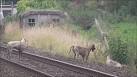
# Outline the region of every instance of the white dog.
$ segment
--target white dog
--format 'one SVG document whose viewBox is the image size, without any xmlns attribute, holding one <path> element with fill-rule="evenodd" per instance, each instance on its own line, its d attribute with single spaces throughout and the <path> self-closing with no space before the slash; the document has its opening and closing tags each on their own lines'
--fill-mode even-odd
<svg viewBox="0 0 137 77">
<path fill-rule="evenodd" d="M 8 46 L 13 47 L 17 47 L 21 45 L 25 46 L 29 46 L 27 44 L 27 42 L 23 37 L 21 41 L 12 41 L 8 42 Z"/>
<path fill-rule="evenodd" d="M 110 66 L 118 67 L 122 67 L 122 65 L 118 62 L 115 61 L 110 58 L 110 56 L 107 56 L 106 64 Z"/>
</svg>

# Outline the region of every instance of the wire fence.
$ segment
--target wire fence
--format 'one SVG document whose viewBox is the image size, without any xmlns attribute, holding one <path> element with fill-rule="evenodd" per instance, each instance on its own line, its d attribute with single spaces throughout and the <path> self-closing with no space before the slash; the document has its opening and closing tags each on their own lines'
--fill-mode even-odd
<svg viewBox="0 0 137 77">
<path fill-rule="evenodd" d="M 100 32 L 98 28 L 97 30 L 98 30 L 97 36 L 98 36 L 97 38 L 101 41 L 103 41 L 102 44 L 103 45 L 107 48 L 108 47 L 104 45 L 106 44 L 108 44 L 109 48 L 104 51 L 106 51 L 106 55 L 109 56 L 110 56 L 111 59 L 121 64 L 122 65 L 126 65 L 130 68 L 132 72 L 135 71 L 137 72 L 137 42 L 136 38 L 137 40 L 137 34 L 136 36 L 137 30 L 137 23 L 133 24 L 128 23 L 128 21 L 125 25 L 125 21 L 122 25 L 120 24 L 124 22 L 120 22 L 119 21 L 120 25 L 119 24 L 113 25 L 111 24 L 108 26 L 109 23 L 104 22 L 106 21 L 101 21 L 104 19 L 100 17 L 99 19 L 98 17 L 98 21 L 99 25 L 98 24 L 96 25 L 100 26 L 101 31 Z M 102 31 L 103 33 L 103 31 L 107 33 L 107 36 L 102 35 L 101 32 Z M 105 39 L 100 39 L 106 37 L 107 42 L 106 43 Z"/>
</svg>

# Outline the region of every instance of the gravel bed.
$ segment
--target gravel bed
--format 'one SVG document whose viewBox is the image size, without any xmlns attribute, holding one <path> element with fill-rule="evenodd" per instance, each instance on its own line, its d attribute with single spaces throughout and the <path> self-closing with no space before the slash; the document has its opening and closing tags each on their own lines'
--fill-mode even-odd
<svg viewBox="0 0 137 77">
<path fill-rule="evenodd" d="M 38 73 L 36 71 L 33 71 L 29 69 L 27 69 L 21 66 L 19 66 L 15 64 L 7 61 L 0 58 L 0 77 L 45 77 L 46 76 L 40 73 Z M 46 77 L 47 77 L 47 76 Z"/>
<path fill-rule="evenodd" d="M 109 73 L 115 75 L 117 75 L 119 77 L 137 77 L 137 75 L 133 73 L 130 72 L 128 67 L 116 68 L 117 67 L 108 66 L 104 64 L 98 63 L 96 62 L 84 63 L 79 60 L 75 60 L 72 58 L 66 58 L 66 57 L 54 54 L 54 55 L 41 49 L 38 49 L 32 47 L 26 48 L 28 49 L 25 48 L 24 52 L 28 52 L 36 54 L 43 56 L 46 56 L 47 57 L 56 59 L 67 62 L 78 65 L 85 67 L 90 68 L 104 72 Z"/>
<path fill-rule="evenodd" d="M 53 76 L 58 77 L 89 77 L 87 76 L 86 76 L 82 74 L 81 74 L 71 71 L 59 68 L 59 67 L 54 66 L 50 65 L 37 61 L 23 57 L 22 56 L 19 60 L 19 56 L 17 54 L 15 55 L 16 54 L 11 54 L 10 59 L 10 60 L 21 63 L 22 64 L 26 66 L 28 66 L 34 68 L 38 70 L 40 70 Z M 3 55 L 3 56 L 0 57 L 7 58 L 7 56 L 5 56 Z"/>
<path fill-rule="evenodd" d="M 63 56 L 57 55 L 58 54 L 54 55 L 41 49 L 37 49 L 32 47 L 28 47 L 30 48 L 25 49 L 25 52 L 28 52 L 36 54 L 43 56 L 46 56 L 47 57 L 56 59 L 67 62 L 78 65 L 89 68 L 97 70 L 108 73 L 115 75 L 119 77 L 137 77 L 137 75 L 133 73 L 130 72 L 128 67 L 124 67 L 120 68 L 114 67 L 99 63 L 96 62 L 84 63 L 80 60 L 75 60 L 72 58 L 67 58 Z"/>
</svg>

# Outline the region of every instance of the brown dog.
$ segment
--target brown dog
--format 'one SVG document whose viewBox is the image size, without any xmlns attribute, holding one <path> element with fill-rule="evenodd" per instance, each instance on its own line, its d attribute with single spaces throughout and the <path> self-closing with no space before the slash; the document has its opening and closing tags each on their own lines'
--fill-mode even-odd
<svg viewBox="0 0 137 77">
<path fill-rule="evenodd" d="M 86 60 L 87 62 L 89 54 L 92 49 L 92 52 L 94 52 L 95 48 L 96 50 L 94 43 L 92 46 L 88 48 L 77 46 L 71 46 L 70 48 L 70 52 L 73 51 L 74 55 L 74 59 L 80 55 L 82 58 L 84 62 Z"/>
</svg>

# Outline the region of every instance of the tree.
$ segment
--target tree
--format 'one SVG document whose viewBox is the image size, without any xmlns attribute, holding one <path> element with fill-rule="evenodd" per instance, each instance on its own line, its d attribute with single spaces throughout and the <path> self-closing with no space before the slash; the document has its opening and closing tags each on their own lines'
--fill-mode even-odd
<svg viewBox="0 0 137 77">
<path fill-rule="evenodd" d="M 60 7 L 57 2 L 56 0 L 21 0 L 17 3 L 17 7 L 18 13 L 21 13 L 29 9 L 56 9 Z"/>
<path fill-rule="evenodd" d="M 28 9 L 30 8 L 28 7 L 29 1 L 28 0 L 21 0 L 17 3 L 17 7 L 18 13 L 24 12 L 27 8 Z"/>
</svg>

